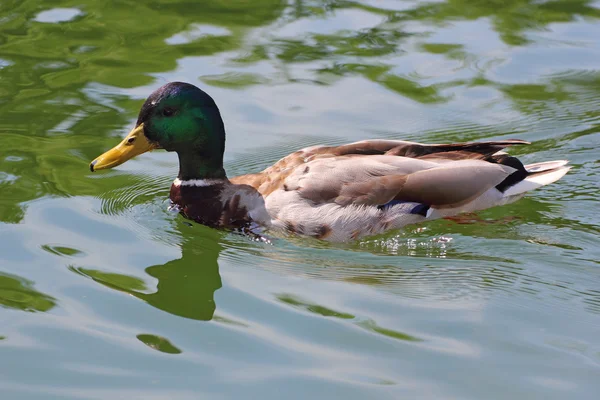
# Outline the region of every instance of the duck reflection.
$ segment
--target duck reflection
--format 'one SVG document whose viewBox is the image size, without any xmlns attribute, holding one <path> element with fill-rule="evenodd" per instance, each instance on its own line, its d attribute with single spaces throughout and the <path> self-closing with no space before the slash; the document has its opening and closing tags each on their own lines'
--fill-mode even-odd
<svg viewBox="0 0 600 400">
<path fill-rule="evenodd" d="M 214 293 L 223 286 L 219 272 L 218 258 L 222 248 L 218 240 L 212 240 L 201 247 L 196 240 L 184 239 L 181 245 L 182 257 L 168 262 L 164 264 L 151 266 L 145 269 L 146 273 L 158 280 L 155 293 L 149 293 L 143 280 L 131 276 L 83 268 L 73 268 L 74 271 L 87 276 L 106 286 L 132 295 L 163 311 L 182 317 L 199 320 L 208 321 L 212 319 L 216 308 Z"/>
<path fill-rule="evenodd" d="M 217 243 L 212 243 L 213 247 L 200 249 L 187 242 L 182 247 L 182 257 L 162 265 L 157 265 L 146 268 L 147 273 L 158 280 L 157 291 L 151 294 L 145 294 L 139 293 L 134 295 L 155 307 L 172 314 L 188 318 L 207 321 L 212 319 L 216 308 L 214 294 L 222 285 L 218 264 L 218 257 L 222 247 Z"/>
</svg>

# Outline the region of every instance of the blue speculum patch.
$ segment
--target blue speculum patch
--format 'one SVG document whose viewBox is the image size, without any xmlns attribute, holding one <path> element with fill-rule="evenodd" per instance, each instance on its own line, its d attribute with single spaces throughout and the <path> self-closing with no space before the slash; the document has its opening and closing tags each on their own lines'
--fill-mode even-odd
<svg viewBox="0 0 600 400">
<path fill-rule="evenodd" d="M 412 202 L 403 201 L 399 200 L 392 200 L 382 205 L 378 205 L 378 209 L 383 210 L 392 207 L 396 205 L 405 204 L 414 204 L 416 205 L 408 212 L 412 214 L 417 214 L 425 216 L 430 207 L 429 205 Z"/>
</svg>

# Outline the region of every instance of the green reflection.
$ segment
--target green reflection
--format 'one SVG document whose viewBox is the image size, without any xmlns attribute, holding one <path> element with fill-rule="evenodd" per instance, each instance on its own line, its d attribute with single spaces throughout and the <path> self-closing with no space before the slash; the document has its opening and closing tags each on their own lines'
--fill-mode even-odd
<svg viewBox="0 0 600 400">
<path fill-rule="evenodd" d="M 381 327 L 377 325 L 374 321 L 370 320 L 362 321 L 356 324 L 367 330 L 386 336 L 390 338 L 396 339 L 404 341 L 419 342 L 423 340 L 414 336 L 390 329 Z"/>
<path fill-rule="evenodd" d="M 222 248 L 210 233 L 208 237 L 184 240 L 181 246 L 182 257 L 162 265 L 151 266 L 145 269 L 147 274 L 158 280 L 155 293 L 146 293 L 150 290 L 142 279 L 126 275 L 84 268 L 71 268 L 76 272 L 85 275 L 106 286 L 132 295 L 163 311 L 186 318 L 208 321 L 212 319 L 216 308 L 214 294 L 222 285 L 218 267 L 218 258 Z M 208 243 L 199 243 L 198 240 L 208 240 Z M 221 237 L 221 233 L 215 232 L 214 236 Z"/>
<path fill-rule="evenodd" d="M 33 282 L 17 276 L 0 272 L 0 305 L 4 307 L 30 312 L 46 312 L 53 308 L 56 304 L 56 300 L 50 296 L 35 290 L 33 287 Z"/>
<path fill-rule="evenodd" d="M 312 313 L 316 313 L 325 317 L 333 317 L 343 319 L 352 319 L 356 317 L 352 314 L 336 311 L 331 309 L 324 306 L 308 303 L 299 299 L 294 296 L 287 294 L 282 294 L 277 296 L 278 300 L 294 307 L 306 310 Z"/>
<path fill-rule="evenodd" d="M 142 342 L 151 348 L 167 354 L 180 354 L 182 351 L 171 343 L 168 339 L 160 336 L 149 334 L 140 334 L 135 336 Z"/>
<path fill-rule="evenodd" d="M 494 28 L 499 34 L 502 40 L 509 45 L 522 45 L 528 42 L 526 31 L 533 30 L 540 30 L 552 23 L 567 22 L 573 21 L 579 17 L 600 18 L 600 10 L 595 8 L 592 0 L 561 0 L 547 1 L 525 0 L 448 0 L 443 2 L 424 2 L 412 9 L 393 15 L 396 20 L 421 20 L 442 23 L 461 20 L 474 20 L 486 18 L 490 19 Z"/>
<path fill-rule="evenodd" d="M 42 245 L 42 249 L 43 249 L 49 253 L 61 256 L 70 256 L 68 257 L 76 256 L 80 256 L 84 253 L 79 250 L 63 246 Z"/>
<path fill-rule="evenodd" d="M 416 337 L 405 333 L 379 326 L 376 322 L 370 319 L 364 320 L 360 320 L 355 316 L 351 314 L 333 310 L 327 307 L 305 301 L 291 294 L 282 294 L 277 295 L 277 299 L 283 303 L 299 309 L 307 311 L 311 313 L 320 315 L 324 317 L 332 317 L 347 320 L 351 320 L 357 326 L 372 332 L 395 339 L 404 341 L 419 342 L 423 340 Z"/>
</svg>

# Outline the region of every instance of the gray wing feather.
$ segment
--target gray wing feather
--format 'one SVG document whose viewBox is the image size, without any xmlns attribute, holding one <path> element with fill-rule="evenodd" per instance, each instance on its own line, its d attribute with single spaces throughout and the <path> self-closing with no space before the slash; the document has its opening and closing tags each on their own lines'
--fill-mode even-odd
<svg viewBox="0 0 600 400">
<path fill-rule="evenodd" d="M 376 156 L 350 156 L 324 160 L 315 160 L 297 168 L 285 181 L 284 190 L 297 190 L 302 198 L 316 205 L 333 202 L 343 206 L 352 204 L 373 205 L 381 205 L 393 200 L 422 203 L 438 207 L 453 207 L 470 201 L 501 182 L 516 169 L 503 165 L 490 163 L 480 160 L 467 160 L 439 163 L 405 157 L 380 155 Z"/>
</svg>

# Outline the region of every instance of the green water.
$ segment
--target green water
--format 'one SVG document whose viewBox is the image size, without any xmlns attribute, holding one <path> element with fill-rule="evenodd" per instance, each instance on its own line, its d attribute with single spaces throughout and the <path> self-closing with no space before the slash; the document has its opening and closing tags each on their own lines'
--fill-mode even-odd
<svg viewBox="0 0 600 400">
<path fill-rule="evenodd" d="M 0 398 L 5 399 L 458 399 L 596 399 L 600 390 L 600 114 L 600 2 L 582 0 L 314 1 L 237 0 L 187 1 L 16 0 L 0 2 Z M 569 158 L 575 168 L 561 181 L 509 206 L 487 210 L 463 224 L 444 220 L 350 245 L 327 245 L 311 240 L 277 240 L 272 246 L 192 224 L 167 210 L 168 188 L 178 169 L 175 154 L 160 152 L 144 155 L 114 170 L 91 174 L 87 163 L 114 144 L 132 127 L 141 103 L 151 91 L 170 80 L 190 81 L 208 91 L 220 106 L 227 129 L 226 167 L 230 176 L 257 171 L 299 147 L 322 143 L 341 143 L 368 138 L 399 138 L 429 143 L 518 137 L 534 144 L 510 150 L 527 162 Z"/>
</svg>

